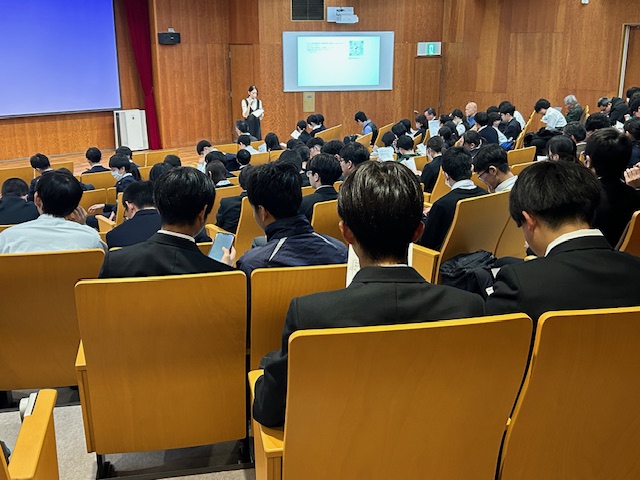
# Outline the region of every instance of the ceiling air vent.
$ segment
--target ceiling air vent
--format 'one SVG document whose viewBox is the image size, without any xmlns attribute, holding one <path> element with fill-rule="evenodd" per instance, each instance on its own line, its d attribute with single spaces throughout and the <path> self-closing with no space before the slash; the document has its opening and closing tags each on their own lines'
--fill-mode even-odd
<svg viewBox="0 0 640 480">
<path fill-rule="evenodd" d="M 324 0 L 292 0 L 292 20 L 311 21 L 324 21 Z"/>
</svg>

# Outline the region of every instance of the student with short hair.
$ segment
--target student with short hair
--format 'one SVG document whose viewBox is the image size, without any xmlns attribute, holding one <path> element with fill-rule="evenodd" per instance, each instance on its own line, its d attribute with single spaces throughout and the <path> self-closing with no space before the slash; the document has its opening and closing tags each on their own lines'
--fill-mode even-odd
<svg viewBox="0 0 640 480">
<path fill-rule="evenodd" d="M 419 173 L 417 169 L 415 161 L 413 157 L 417 156 L 413 149 L 414 147 L 414 142 L 412 138 L 408 135 L 404 134 L 399 137 L 396 142 L 396 146 L 398 150 L 399 154 L 397 160 L 401 164 L 405 166 L 410 169 L 413 173 L 417 175 Z"/>
<path fill-rule="evenodd" d="M 345 178 L 349 176 L 360 164 L 369 160 L 370 156 L 369 150 L 363 145 L 357 142 L 351 142 L 343 147 L 339 153 L 342 172 Z"/>
<path fill-rule="evenodd" d="M 100 164 L 102 156 L 101 151 L 96 147 L 91 147 L 85 152 L 85 157 L 89 165 L 89 169 L 85 170 L 83 174 L 97 173 L 110 171 L 109 169 Z"/>
<path fill-rule="evenodd" d="M 490 144 L 480 148 L 477 154 L 473 160 L 473 167 L 479 178 L 488 188 L 489 193 L 496 193 L 504 191 L 511 190 L 518 177 L 512 173 L 509 167 L 507 153 L 503 148 L 495 144 Z"/>
<path fill-rule="evenodd" d="M 9 178 L 2 183 L 0 202 L 0 225 L 12 225 L 29 221 L 36 219 L 39 215 L 38 210 L 34 203 L 27 200 L 29 188 L 25 181 L 19 178 Z"/>
<path fill-rule="evenodd" d="M 512 104 L 508 103 L 500 107 L 500 113 L 501 119 L 505 124 L 505 128 L 503 132 L 508 141 L 515 141 L 521 133 L 521 127 L 518 121 L 514 118 L 515 108 Z"/>
<path fill-rule="evenodd" d="M 227 231 L 235 234 L 237 229 L 241 212 L 242 199 L 247 196 L 246 187 L 248 178 L 254 167 L 251 165 L 247 165 L 246 168 L 242 169 L 238 177 L 239 184 L 243 191 L 239 195 L 223 198 L 220 200 L 220 204 L 216 216 L 216 225 L 221 228 Z"/>
<path fill-rule="evenodd" d="M 586 143 L 587 132 L 584 125 L 576 121 L 574 122 L 569 122 L 563 129 L 563 134 L 571 138 L 571 139 L 576 145 L 576 154 L 577 156 L 583 153 Z"/>
<path fill-rule="evenodd" d="M 375 144 L 378 134 L 378 127 L 369 119 L 367 117 L 365 113 L 361 111 L 359 111 L 354 114 L 354 119 L 361 129 L 361 135 L 366 135 L 372 133 L 371 145 Z"/>
<path fill-rule="evenodd" d="M 339 179 L 342 173 L 339 161 L 332 155 L 320 153 L 309 160 L 307 164 L 306 173 L 309 179 L 310 186 L 314 188 L 314 193 L 303 197 L 299 210 L 311 223 L 314 205 L 319 202 L 328 201 L 337 199 L 338 194 L 334 187 L 334 183 Z"/>
<path fill-rule="evenodd" d="M 207 140 L 200 140 L 196 146 L 196 151 L 199 157 L 198 160 L 197 169 L 203 173 L 206 171 L 206 167 L 205 158 L 208 153 L 214 151 L 211 143 Z"/>
<path fill-rule="evenodd" d="M 321 153 L 327 153 L 335 156 L 339 159 L 340 152 L 345 145 L 343 141 L 339 140 L 331 140 L 323 144 L 321 148 Z"/>
<path fill-rule="evenodd" d="M 28 201 L 34 201 L 34 196 L 36 188 L 36 184 L 43 175 L 54 171 L 51 167 L 50 161 L 47 156 L 41 153 L 37 153 L 30 157 L 30 163 L 32 168 L 41 175 L 32 179 L 29 186 Z"/>
<path fill-rule="evenodd" d="M 130 184 L 125 189 L 123 195 L 123 203 L 122 208 L 125 208 L 125 217 L 126 221 L 117 226 L 106 234 L 106 240 L 109 248 L 130 246 L 147 240 L 161 228 L 161 221 L 160 216 L 155 206 L 153 198 L 153 183 L 149 181 L 142 181 Z"/>
<path fill-rule="evenodd" d="M 310 149 L 310 157 L 312 157 L 320 153 L 325 142 L 322 138 L 318 137 L 313 137 L 306 142 L 306 146 Z"/>
<path fill-rule="evenodd" d="M 178 167 L 182 166 L 180 157 L 176 155 L 170 154 L 168 154 L 163 161 L 168 164 L 175 168 Z"/>
<path fill-rule="evenodd" d="M 427 141 L 426 148 L 426 153 L 432 160 L 423 168 L 420 181 L 424 184 L 424 192 L 430 193 L 432 192 L 440 172 L 442 161 L 442 154 L 444 147 L 444 142 L 440 136 L 430 137 Z"/>
<path fill-rule="evenodd" d="M 550 101 L 541 97 L 534 106 L 534 111 L 542 116 L 541 121 L 546 124 L 546 130 L 553 130 L 562 129 L 567 123 L 567 121 L 563 115 L 556 109 L 551 107 Z"/>
</svg>

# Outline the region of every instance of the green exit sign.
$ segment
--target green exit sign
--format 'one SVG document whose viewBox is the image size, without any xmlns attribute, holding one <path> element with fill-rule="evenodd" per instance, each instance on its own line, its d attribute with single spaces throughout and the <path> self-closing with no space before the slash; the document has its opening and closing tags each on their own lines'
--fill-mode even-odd
<svg viewBox="0 0 640 480">
<path fill-rule="evenodd" d="M 417 56 L 440 56 L 442 53 L 441 45 L 442 46 L 441 42 L 419 42 L 418 47 Z"/>
</svg>

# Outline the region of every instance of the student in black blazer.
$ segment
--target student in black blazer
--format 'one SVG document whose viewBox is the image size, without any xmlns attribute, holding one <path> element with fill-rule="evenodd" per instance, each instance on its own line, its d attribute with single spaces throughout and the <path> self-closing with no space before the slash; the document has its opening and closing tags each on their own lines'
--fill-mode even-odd
<svg viewBox="0 0 640 480">
<path fill-rule="evenodd" d="M 266 356 L 264 374 L 256 383 L 253 416 L 259 423 L 271 427 L 284 425 L 287 381 L 288 339 L 296 330 L 306 329 L 377 325 L 432 321 L 479 316 L 483 314 L 483 302 L 478 295 L 449 287 L 429 284 L 413 268 L 406 266 L 409 243 L 417 239 L 423 230 L 421 221 L 423 193 L 414 174 L 404 166 L 393 162 L 365 162 L 350 175 L 341 188 L 338 206 L 343 234 L 359 258 L 361 269 L 346 289 L 310 295 L 293 299 L 286 316 L 281 349 Z"/>
<path fill-rule="evenodd" d="M 240 186 L 243 190 L 240 195 L 221 199 L 217 214 L 216 215 L 216 225 L 221 228 L 227 231 L 235 234 L 237 230 L 238 225 L 241 212 L 242 199 L 247 196 L 246 189 L 247 178 L 251 173 L 253 166 L 247 164 L 240 172 L 238 178 Z"/>
<path fill-rule="evenodd" d="M 476 186 L 470 178 L 472 174 L 471 166 L 472 162 L 470 154 L 462 147 L 452 147 L 443 154 L 442 166 L 447 184 L 453 189 L 433 204 L 426 219 L 424 233 L 418 244 L 422 246 L 439 251 L 453 221 L 458 201 L 465 199 L 487 194 L 486 190 Z"/>
<path fill-rule="evenodd" d="M 202 253 L 196 244 L 195 236 L 203 229 L 206 218 L 213 206 L 215 195 L 213 181 L 197 169 L 189 167 L 179 167 L 171 170 L 160 177 L 154 184 L 154 197 L 162 222 L 162 228 L 147 241 L 118 250 L 107 253 L 100 274 L 101 278 L 130 277 L 230 271 L 235 261 L 235 248 L 226 253 L 222 263 L 212 259 Z"/>
<path fill-rule="evenodd" d="M 421 182 L 424 186 L 424 191 L 428 193 L 432 192 L 440 172 L 442 161 L 442 151 L 444 146 L 441 136 L 430 137 L 427 141 L 426 148 L 426 152 L 433 160 L 424 166 L 421 175 Z"/>
<path fill-rule="evenodd" d="M 2 185 L 0 204 L 0 225 L 11 225 L 25 222 L 36 219 L 39 215 L 38 210 L 34 203 L 26 200 L 28 194 L 29 188 L 26 182 L 19 178 L 8 178 Z"/>
<path fill-rule="evenodd" d="M 487 112 L 479 112 L 474 116 L 477 126 L 478 124 L 478 132 L 484 141 L 485 144 L 489 144 L 493 143 L 497 144 L 499 143 L 497 131 L 489 124 L 489 120 Z"/>
<path fill-rule="evenodd" d="M 512 217 L 522 228 L 524 238 L 539 257 L 534 260 L 502 267 L 497 276 L 493 293 L 486 301 L 487 314 L 525 312 L 536 322 L 539 316 L 548 311 L 633 306 L 640 306 L 640 290 L 637 286 L 640 258 L 613 250 L 599 230 L 589 228 L 601 196 L 599 181 L 590 171 L 581 165 L 562 162 L 537 162 L 520 174 L 510 194 L 510 212 Z"/>
<path fill-rule="evenodd" d="M 84 174 L 107 172 L 111 170 L 100 164 L 102 156 L 101 152 L 98 148 L 94 147 L 90 147 L 86 152 L 85 156 L 89 164 L 89 168 L 82 173 Z"/>
<path fill-rule="evenodd" d="M 310 185 L 315 189 L 314 193 L 303 197 L 299 212 L 305 215 L 310 223 L 312 218 L 313 210 L 315 203 L 337 199 L 338 194 L 333 185 L 341 176 L 342 170 L 339 162 L 335 156 L 321 153 L 315 156 L 307 163 L 306 174 L 309 179 Z"/>
</svg>

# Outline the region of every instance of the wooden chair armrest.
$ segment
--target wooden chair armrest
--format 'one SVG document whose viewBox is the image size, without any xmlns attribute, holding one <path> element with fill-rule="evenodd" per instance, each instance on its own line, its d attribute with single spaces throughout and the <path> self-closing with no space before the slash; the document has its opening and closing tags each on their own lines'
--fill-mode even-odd
<svg viewBox="0 0 640 480">
<path fill-rule="evenodd" d="M 116 227 L 116 222 L 109 219 L 101 215 L 96 215 L 95 219 L 96 218 L 98 222 L 99 231 L 102 232 L 108 232 L 112 230 Z"/>
<path fill-rule="evenodd" d="M 254 441 L 261 441 L 262 447 L 266 457 L 269 458 L 281 457 L 283 454 L 283 450 L 284 428 L 270 428 L 263 426 L 254 420 L 252 423 L 259 431 L 254 431 Z M 258 378 L 263 375 L 263 370 L 253 370 L 248 373 L 252 404 L 255 396 L 255 384 Z"/>
<path fill-rule="evenodd" d="M 231 234 L 231 232 L 229 232 L 222 228 L 214 224 L 207 224 L 205 227 L 208 236 L 215 240 L 216 233 L 226 233 Z"/>
<path fill-rule="evenodd" d="M 415 244 L 411 244 L 411 256 L 410 265 L 418 271 L 428 282 L 435 283 L 437 276 L 437 269 L 440 257 L 440 252 Z"/>
</svg>

